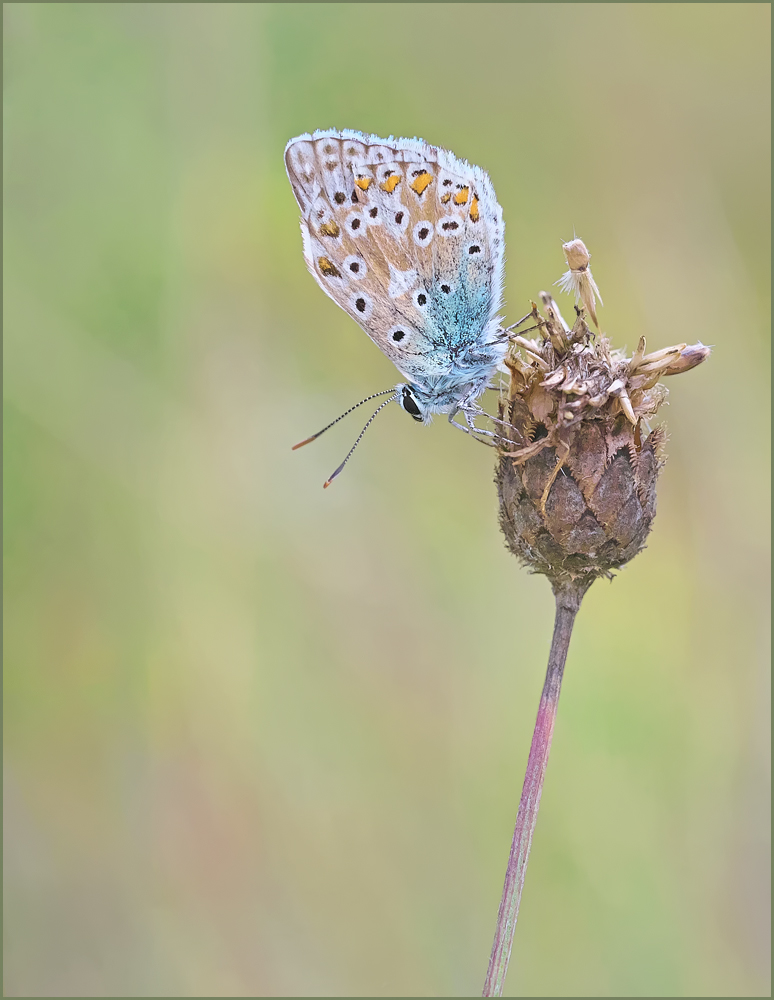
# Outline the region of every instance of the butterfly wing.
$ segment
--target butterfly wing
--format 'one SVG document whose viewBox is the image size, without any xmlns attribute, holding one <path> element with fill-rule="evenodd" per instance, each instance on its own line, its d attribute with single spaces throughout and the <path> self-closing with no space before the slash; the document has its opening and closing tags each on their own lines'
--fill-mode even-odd
<svg viewBox="0 0 774 1000">
<path fill-rule="evenodd" d="M 458 368 L 463 383 L 466 352 L 473 355 L 494 341 L 499 322 L 504 256 L 504 229 L 501 210 L 487 173 L 446 151 L 415 139 L 382 139 L 345 130 L 305 134 L 289 142 L 285 154 L 288 175 L 302 214 L 301 223 L 306 264 L 320 285 L 359 325 L 408 379 L 429 386 Z"/>
</svg>

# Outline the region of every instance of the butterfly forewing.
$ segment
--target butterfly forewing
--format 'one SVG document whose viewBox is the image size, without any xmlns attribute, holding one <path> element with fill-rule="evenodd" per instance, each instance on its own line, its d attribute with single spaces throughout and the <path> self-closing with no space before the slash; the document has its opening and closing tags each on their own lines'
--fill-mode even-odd
<svg viewBox="0 0 774 1000">
<path fill-rule="evenodd" d="M 286 150 L 287 171 L 303 216 L 301 222 L 306 263 L 323 290 L 350 314 L 405 376 L 427 386 L 462 365 L 461 354 L 492 342 L 497 326 L 503 270 L 503 227 L 501 211 L 486 172 L 419 140 L 385 140 L 350 132 L 321 132 L 291 140 Z"/>
</svg>

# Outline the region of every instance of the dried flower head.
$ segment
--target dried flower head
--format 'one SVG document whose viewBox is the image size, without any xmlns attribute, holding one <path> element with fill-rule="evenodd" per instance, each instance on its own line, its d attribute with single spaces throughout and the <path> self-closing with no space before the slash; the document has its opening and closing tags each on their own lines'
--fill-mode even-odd
<svg viewBox="0 0 774 1000">
<path fill-rule="evenodd" d="M 574 294 L 576 304 L 581 302 L 595 324 L 599 328 L 595 307 L 595 298 L 603 305 L 600 293 L 590 269 L 590 262 L 591 256 L 582 240 L 575 237 L 572 241 L 563 244 L 563 250 L 570 269 L 555 283 L 564 292 Z"/>
<path fill-rule="evenodd" d="M 663 464 L 665 433 L 660 427 L 650 432 L 647 422 L 666 400 L 667 390 L 658 380 L 696 367 L 711 353 L 706 346 L 681 344 L 646 355 L 644 337 L 631 357 L 613 348 L 604 336 L 593 336 L 580 309 L 571 330 L 548 293 L 541 293 L 543 315 L 533 302 L 532 318 L 538 331 L 536 338 L 515 337 L 505 362 L 510 372 L 510 385 L 500 404 L 499 458 L 496 479 L 500 502 L 500 522 L 510 550 L 534 571 L 548 576 L 554 586 L 572 583 L 585 586 L 625 564 L 643 548 L 656 511 L 656 480 Z"/>
</svg>

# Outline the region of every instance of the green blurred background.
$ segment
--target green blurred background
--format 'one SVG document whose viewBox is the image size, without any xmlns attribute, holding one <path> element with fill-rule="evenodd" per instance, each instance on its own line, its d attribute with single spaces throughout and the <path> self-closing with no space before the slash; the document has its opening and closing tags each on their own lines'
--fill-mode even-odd
<svg viewBox="0 0 774 1000">
<path fill-rule="evenodd" d="M 553 606 L 546 581 L 526 574 L 506 552 L 497 528 L 492 455 L 441 422 L 424 430 L 395 409 L 383 415 L 334 489 L 320 489 L 362 425 L 354 418 L 299 454 L 289 448 L 358 399 L 396 379 L 394 368 L 305 273 L 295 204 L 282 165 L 287 138 L 320 126 L 424 137 L 488 169 L 506 215 L 508 316 L 513 320 L 565 270 L 559 242 L 576 232 L 588 242 L 604 300 L 603 327 L 618 346 L 703 341 L 716 349 L 706 366 L 670 382 L 670 458 L 661 482 L 658 519 L 647 550 L 614 581 L 593 587 L 577 623 L 508 983 L 511 996 L 769 996 L 768 560 L 769 4 L 26 4 L 5 5 L 5 794 L 5 996 L 470 996 L 480 994 L 549 642 Z"/>
</svg>

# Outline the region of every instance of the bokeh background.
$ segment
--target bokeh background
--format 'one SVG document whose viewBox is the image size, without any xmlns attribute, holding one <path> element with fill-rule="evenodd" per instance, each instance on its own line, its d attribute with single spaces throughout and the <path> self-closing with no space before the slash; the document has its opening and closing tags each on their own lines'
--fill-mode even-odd
<svg viewBox="0 0 774 1000">
<path fill-rule="evenodd" d="M 658 519 L 647 550 L 613 582 L 592 588 L 577 624 L 508 981 L 509 996 L 769 996 L 768 390 L 769 385 L 769 4 L 8 4 L 5 8 L 5 996 L 471 996 L 480 994 L 548 647 L 553 609 L 548 584 L 517 567 L 498 535 L 492 455 L 442 422 L 423 430 L 396 409 L 383 415 L 334 489 L 320 489 L 362 426 L 357 417 L 298 454 L 289 446 L 397 376 L 389 363 L 308 276 L 282 152 L 288 137 L 322 126 L 426 137 L 489 170 L 506 217 L 508 316 L 513 320 L 565 270 L 559 242 L 576 232 L 588 242 L 604 300 L 603 327 L 618 346 L 703 341 L 716 349 L 708 364 L 670 383 L 670 459 L 661 481 Z"/>
</svg>

